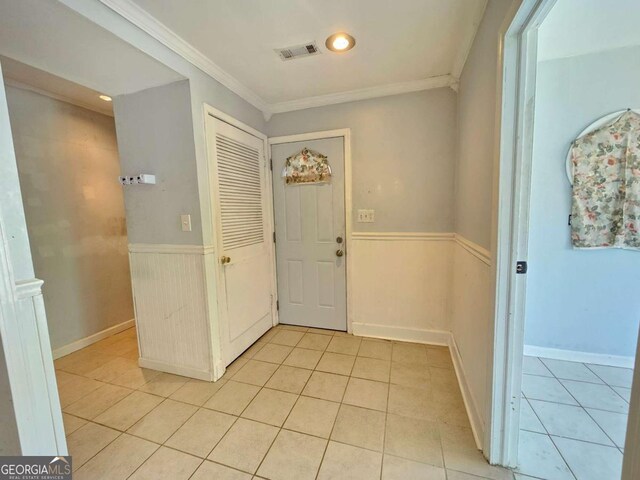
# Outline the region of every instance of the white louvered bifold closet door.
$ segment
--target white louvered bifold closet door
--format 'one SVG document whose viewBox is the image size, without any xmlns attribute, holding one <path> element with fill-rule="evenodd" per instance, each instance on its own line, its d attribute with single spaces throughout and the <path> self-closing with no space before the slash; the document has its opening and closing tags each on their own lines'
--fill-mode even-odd
<svg viewBox="0 0 640 480">
<path fill-rule="evenodd" d="M 220 268 L 218 291 L 219 309 L 221 313 L 221 342 L 223 357 L 226 364 L 231 362 L 272 326 L 272 304 L 274 292 L 272 251 L 270 237 L 271 228 L 267 215 L 267 182 L 263 140 L 215 118 L 207 118 L 207 139 L 210 151 L 210 167 L 213 171 L 214 214 L 217 240 L 217 252 Z"/>
<path fill-rule="evenodd" d="M 235 249 L 263 243 L 265 235 L 263 217 L 263 172 L 261 154 L 257 149 L 247 145 L 221 134 L 216 134 L 216 146 L 218 162 L 219 193 L 223 248 L 228 252 Z"/>
</svg>

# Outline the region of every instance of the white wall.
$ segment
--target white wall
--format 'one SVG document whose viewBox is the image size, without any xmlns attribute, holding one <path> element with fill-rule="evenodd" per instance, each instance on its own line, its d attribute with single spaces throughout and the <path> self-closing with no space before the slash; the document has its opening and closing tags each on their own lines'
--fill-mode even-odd
<svg viewBox="0 0 640 480">
<path fill-rule="evenodd" d="M 114 123 L 113 118 L 19 88 L 7 87 L 7 98 L 18 167 L 36 277 L 45 281 L 43 289 L 52 345 L 54 350 L 132 319 L 133 314 L 122 187 L 116 181 L 120 171 Z"/>
<path fill-rule="evenodd" d="M 525 345 L 610 355 L 634 357 L 640 316 L 640 296 L 637 289 L 640 284 L 640 252 L 624 250 L 572 250 L 570 242 L 570 228 L 567 221 L 571 208 L 571 187 L 566 176 L 565 161 L 570 144 L 584 128 L 603 115 L 629 107 L 640 107 L 640 47 L 629 47 L 604 52 L 539 62 L 537 82 L 529 248 L 529 269 L 527 283 Z"/>
</svg>

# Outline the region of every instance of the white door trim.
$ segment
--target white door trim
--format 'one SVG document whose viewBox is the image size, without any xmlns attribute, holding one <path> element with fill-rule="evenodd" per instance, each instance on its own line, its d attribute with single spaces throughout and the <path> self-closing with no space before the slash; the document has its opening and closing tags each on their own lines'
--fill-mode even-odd
<svg viewBox="0 0 640 480">
<path fill-rule="evenodd" d="M 489 420 L 485 453 L 491 463 L 512 467 L 517 466 L 524 335 L 525 275 L 515 275 L 516 260 L 527 260 L 527 250 L 532 153 L 535 82 L 537 66 L 537 29 L 557 0 L 522 0 L 513 4 L 500 30 L 500 39 L 496 99 L 496 134 L 494 150 L 494 178 L 492 236 L 493 277 L 495 281 L 495 316 L 494 320 L 491 391 L 488 416 Z"/>
<path fill-rule="evenodd" d="M 495 259 L 495 322 L 493 345 L 491 399 L 490 403 L 487 453 L 490 463 L 513 467 L 517 465 L 524 338 L 526 275 L 517 275 L 515 271 L 516 261 L 527 260 L 528 249 L 529 213 L 533 143 L 533 127 L 537 61 L 537 32 L 541 23 L 557 0 L 522 0 L 513 6 L 500 31 L 501 43 L 498 69 L 494 181 L 492 231 L 492 252 Z M 635 359 L 636 370 L 634 376 L 624 457 L 622 480 L 640 479 L 640 354 Z"/>
<path fill-rule="evenodd" d="M 347 312 L 347 332 L 352 334 L 352 323 L 353 315 L 351 293 L 351 274 L 353 270 L 352 265 L 352 256 L 350 251 L 352 238 L 352 175 L 351 152 L 351 130 L 348 128 L 299 134 L 274 137 L 268 139 L 268 146 L 279 144 L 323 139 L 341 137 L 344 139 L 344 169 L 345 191 L 345 206 L 346 242 L 345 246 L 346 256 L 346 290 Z M 273 188 L 271 183 L 271 193 L 273 199 Z M 269 158 L 271 155 L 271 149 L 269 148 Z"/>
<path fill-rule="evenodd" d="M 211 260 L 205 267 L 205 276 L 207 276 L 207 289 L 215 277 L 215 292 L 208 291 L 209 297 L 207 305 L 210 327 L 214 327 L 210 331 L 212 350 L 212 359 L 214 367 L 214 380 L 219 379 L 224 373 L 226 367 L 223 363 L 220 341 L 220 328 L 219 319 L 222 318 L 218 293 L 224 273 L 218 258 L 219 246 L 219 240 L 214 227 L 213 244 L 213 251 L 217 254 L 208 256 Z M 262 140 L 265 161 L 269 160 L 267 151 L 269 147 L 267 136 L 263 133 L 218 109 L 204 102 L 203 107 L 204 114 L 203 125 L 207 150 L 206 167 L 207 189 L 209 200 L 209 206 L 212 218 L 206 220 L 214 222 L 213 215 L 217 215 L 218 210 L 213 193 L 215 177 L 211 164 L 206 125 L 209 116 L 225 122 Z M 277 287 L 275 257 L 275 245 L 272 241 L 272 246 L 270 250 L 272 274 L 271 279 L 271 293 L 273 300 L 271 310 L 274 326 L 278 323 L 276 304 L 277 292 Z M 267 196 L 267 214 L 268 230 L 274 231 L 274 224 L 272 190 L 272 171 L 267 167 L 266 172 L 267 184 L 266 188 Z"/>
</svg>

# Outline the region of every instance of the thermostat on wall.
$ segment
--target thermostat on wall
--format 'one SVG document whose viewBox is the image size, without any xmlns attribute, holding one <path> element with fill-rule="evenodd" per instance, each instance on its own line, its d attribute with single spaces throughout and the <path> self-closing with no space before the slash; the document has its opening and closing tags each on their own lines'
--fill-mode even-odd
<svg viewBox="0 0 640 480">
<path fill-rule="evenodd" d="M 156 180 L 155 175 L 149 174 L 139 174 L 135 176 L 122 176 L 118 177 L 121 185 L 146 184 L 152 185 L 156 184 Z"/>
</svg>

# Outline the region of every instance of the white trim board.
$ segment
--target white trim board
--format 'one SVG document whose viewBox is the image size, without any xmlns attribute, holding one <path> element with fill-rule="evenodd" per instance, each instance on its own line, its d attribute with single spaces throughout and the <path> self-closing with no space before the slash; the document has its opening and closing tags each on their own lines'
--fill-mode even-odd
<svg viewBox="0 0 640 480">
<path fill-rule="evenodd" d="M 620 356 L 595 353 L 543 347 L 532 345 L 524 345 L 524 355 L 559 360 L 600 365 L 628 368 L 633 369 L 635 362 L 635 358 L 630 356 Z"/>
<path fill-rule="evenodd" d="M 91 345 L 101 340 L 121 332 L 135 326 L 135 320 L 131 319 L 103 330 L 92 335 L 83 338 L 66 345 L 53 350 L 53 358 L 54 360 L 70 354 L 81 349 Z"/>
<path fill-rule="evenodd" d="M 424 241 L 450 241 L 454 239 L 455 235 L 454 233 L 445 232 L 439 233 L 441 232 L 352 232 L 352 238 L 355 240 L 368 240 L 391 241 L 405 241 L 409 240 Z"/>
<path fill-rule="evenodd" d="M 270 113 L 281 113 L 337 104 L 408 93 L 426 90 L 449 87 L 453 89 L 458 80 L 450 75 L 440 75 L 418 80 L 377 86 L 347 91 L 280 102 L 269 105 Z"/>
<path fill-rule="evenodd" d="M 450 342 L 451 333 L 447 331 L 421 329 L 383 325 L 358 322 L 353 322 L 352 326 L 353 330 L 353 335 L 357 336 L 399 341 L 442 346 L 448 346 Z"/>
<path fill-rule="evenodd" d="M 456 233 L 454 236 L 453 240 L 464 249 L 487 265 L 491 267 L 491 254 L 488 250 L 460 235 Z"/>
<path fill-rule="evenodd" d="M 159 361 L 142 358 L 139 358 L 138 363 L 140 367 L 159 371 L 196 379 L 210 382 L 214 381 L 214 376 L 213 372 L 205 371 L 193 368 L 169 364 Z"/>
<path fill-rule="evenodd" d="M 452 333 L 448 344 L 454 367 L 467 413 L 472 429 L 472 431 L 477 448 L 482 451 L 483 449 L 484 426 L 478 405 L 467 382 L 462 359 L 456 342 Z"/>
<path fill-rule="evenodd" d="M 171 254 L 193 254 L 202 255 L 214 253 L 214 245 L 182 245 L 160 244 L 129 243 L 128 247 L 129 253 L 148 253 Z"/>
<path fill-rule="evenodd" d="M 428 345 L 448 346 L 456 375 L 477 448 L 482 451 L 482 436 L 484 429 L 479 410 L 468 386 L 462 365 L 462 360 L 452 333 L 447 331 L 408 328 L 353 322 L 353 334 L 356 336 L 417 343 Z"/>
</svg>

